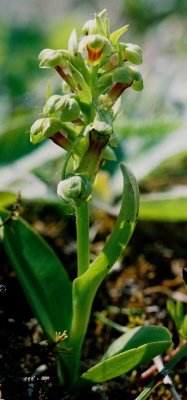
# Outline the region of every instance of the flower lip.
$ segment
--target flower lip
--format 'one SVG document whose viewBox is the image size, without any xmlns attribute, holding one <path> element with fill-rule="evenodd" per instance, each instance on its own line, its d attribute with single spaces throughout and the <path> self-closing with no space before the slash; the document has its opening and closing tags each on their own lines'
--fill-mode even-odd
<svg viewBox="0 0 187 400">
<path fill-rule="evenodd" d="M 81 40 L 79 48 L 80 52 L 87 50 L 87 62 L 94 65 L 100 64 L 99 63 L 103 55 L 107 56 L 111 55 L 112 50 L 111 45 L 108 39 L 103 36 L 99 34 L 89 34 L 91 35 L 86 36 Z"/>
<path fill-rule="evenodd" d="M 102 53 L 104 45 L 100 47 L 96 48 L 91 48 L 88 44 L 87 46 L 88 58 L 87 56 L 88 61 L 90 61 L 93 65 L 97 65 L 101 58 Z"/>
</svg>

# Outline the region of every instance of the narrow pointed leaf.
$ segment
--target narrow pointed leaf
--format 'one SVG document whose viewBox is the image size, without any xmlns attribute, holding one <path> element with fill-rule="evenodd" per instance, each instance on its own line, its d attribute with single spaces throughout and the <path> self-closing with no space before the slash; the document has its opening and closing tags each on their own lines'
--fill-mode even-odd
<svg viewBox="0 0 187 400">
<path fill-rule="evenodd" d="M 117 220 L 111 235 L 105 245 L 102 251 L 95 260 L 92 265 L 102 264 L 102 269 L 113 265 L 117 260 L 126 246 L 133 232 L 135 227 L 139 209 L 139 190 L 137 182 L 135 177 L 132 171 L 123 164 L 121 164 L 121 169 L 123 174 L 124 184 L 122 202 L 120 212 Z"/>
<path fill-rule="evenodd" d="M 96 291 L 104 278 L 108 273 L 110 269 L 124 250 L 130 239 L 134 230 L 139 208 L 139 189 L 133 172 L 123 164 L 121 164 L 121 169 L 123 174 L 124 184 L 121 208 L 114 228 L 110 236 L 103 249 L 85 273 L 74 281 L 74 290 L 80 292 L 85 296 L 84 301 L 86 307 L 90 303 L 91 303 Z M 88 297 L 88 303 L 86 302 L 86 297 Z"/>
<path fill-rule="evenodd" d="M 18 220 L 12 220 L 4 226 L 4 243 L 5 249 L 14 268 L 30 305 L 33 310 L 46 334 L 54 339 L 56 331 L 69 330 L 71 319 L 71 285 L 67 274 L 63 266 L 57 256 L 44 240 L 37 234 L 32 229 L 26 222 L 19 218 Z M 1 209 L 0 215 L 4 221 L 9 213 Z"/>
</svg>

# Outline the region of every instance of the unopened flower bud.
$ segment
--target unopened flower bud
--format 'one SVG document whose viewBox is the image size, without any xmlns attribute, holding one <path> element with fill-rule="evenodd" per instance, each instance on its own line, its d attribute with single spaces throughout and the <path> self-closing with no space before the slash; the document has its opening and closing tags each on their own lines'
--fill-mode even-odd
<svg viewBox="0 0 187 400">
<path fill-rule="evenodd" d="M 89 20 L 84 23 L 82 30 L 83 35 L 98 34 L 105 35 L 106 33 L 106 28 L 108 23 L 108 19 L 106 15 L 107 13 L 105 8 L 103 11 L 98 14 L 94 13 L 95 18 Z"/>
<path fill-rule="evenodd" d="M 60 121 L 53 117 L 49 118 L 42 118 L 34 122 L 35 123 L 31 126 L 30 135 L 30 139 L 31 143 L 35 144 L 38 143 L 45 138 L 49 137 L 50 136 L 59 131 L 62 127 Z"/>
<path fill-rule="evenodd" d="M 83 35 L 87 35 L 86 36 L 91 34 L 95 34 L 99 33 L 98 31 L 96 19 L 94 18 L 95 19 L 91 19 L 85 22 L 83 26 L 82 31 Z"/>
<path fill-rule="evenodd" d="M 49 114 L 53 114 L 58 113 L 59 119 L 63 122 L 77 120 L 75 119 L 79 118 L 80 112 L 80 108 L 78 103 L 75 99 L 68 96 L 53 95 L 48 99 L 43 111 L 44 115 Z"/>
<path fill-rule="evenodd" d="M 112 77 L 113 83 L 122 83 L 129 84 L 133 81 L 132 74 L 132 73 L 129 67 L 125 66 L 121 67 L 120 67 L 115 70 Z"/>
<path fill-rule="evenodd" d="M 141 91 L 143 88 L 143 79 L 142 74 L 135 68 L 137 67 L 130 67 L 131 72 L 132 70 L 133 78 L 133 85 L 132 83 L 131 88 L 137 91 Z"/>
<path fill-rule="evenodd" d="M 39 68 L 55 68 L 56 66 L 61 64 L 62 60 L 62 54 L 60 50 L 46 49 L 45 49 L 40 53 L 38 58 L 40 62 L 39 66 L 41 67 Z"/>
<path fill-rule="evenodd" d="M 81 40 L 79 49 L 82 53 L 86 48 L 87 52 L 87 62 L 95 66 L 99 64 L 101 62 L 101 58 L 104 56 L 108 56 L 111 54 L 112 50 L 111 45 L 108 39 L 101 35 L 97 34 L 96 35 L 92 34 L 85 37 Z"/>
<path fill-rule="evenodd" d="M 142 53 L 141 48 L 137 45 L 129 43 L 120 43 L 120 47 L 121 47 L 124 60 L 127 60 L 133 64 L 137 64 L 137 65 L 142 63 Z"/>
<path fill-rule="evenodd" d="M 84 176 L 76 175 L 73 176 L 62 181 L 58 184 L 57 191 L 58 196 L 65 200 L 76 200 L 74 199 L 84 200 L 91 194 L 92 188 L 90 181 Z"/>
</svg>

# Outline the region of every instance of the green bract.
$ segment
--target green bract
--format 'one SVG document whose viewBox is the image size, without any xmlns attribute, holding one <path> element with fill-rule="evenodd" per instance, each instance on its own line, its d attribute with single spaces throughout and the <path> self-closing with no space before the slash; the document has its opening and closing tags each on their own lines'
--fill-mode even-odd
<svg viewBox="0 0 187 400">
<path fill-rule="evenodd" d="M 125 25 L 125 26 L 115 31 L 110 34 L 110 41 L 115 45 L 117 44 L 119 39 L 124 32 L 128 30 L 129 26 L 130 25 Z"/>
</svg>

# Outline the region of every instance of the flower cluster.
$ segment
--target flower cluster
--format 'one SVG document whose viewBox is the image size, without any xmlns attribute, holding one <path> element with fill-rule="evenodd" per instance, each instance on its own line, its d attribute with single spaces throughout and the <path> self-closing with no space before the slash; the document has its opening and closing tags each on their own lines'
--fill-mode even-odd
<svg viewBox="0 0 187 400">
<path fill-rule="evenodd" d="M 68 152 L 68 160 L 72 157 L 74 166 L 71 175 L 85 176 L 92 183 L 104 159 L 115 160 L 115 154 L 112 148 L 117 145 L 116 135 L 113 131 L 113 121 L 116 115 L 117 108 L 115 104 L 125 90 L 129 88 L 139 91 L 143 89 L 143 81 L 142 76 L 135 65 L 141 64 L 142 60 L 141 49 L 137 45 L 120 41 L 121 35 L 128 29 L 128 25 L 110 33 L 109 22 L 105 9 L 101 13 L 95 14 L 93 19 L 89 20 L 83 25 L 82 32 L 83 36 L 79 42 L 75 29 L 71 33 L 68 43 L 68 50 L 62 50 L 45 49 L 39 54 L 40 68 L 54 68 L 63 80 L 63 95 L 53 95 L 48 98 L 43 110 L 43 117 L 36 121 L 31 128 L 31 142 L 35 144 L 48 137 Z M 67 163 L 64 169 L 64 178 L 68 177 L 66 171 Z"/>
</svg>

